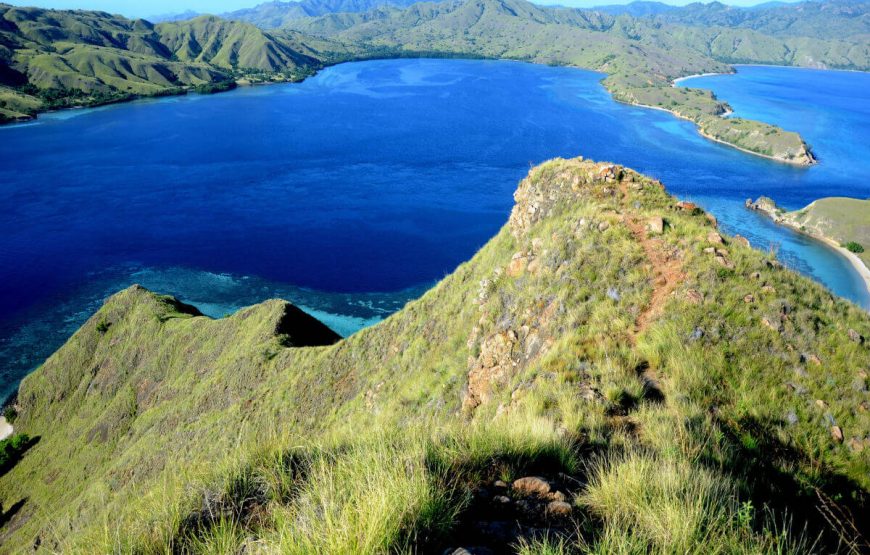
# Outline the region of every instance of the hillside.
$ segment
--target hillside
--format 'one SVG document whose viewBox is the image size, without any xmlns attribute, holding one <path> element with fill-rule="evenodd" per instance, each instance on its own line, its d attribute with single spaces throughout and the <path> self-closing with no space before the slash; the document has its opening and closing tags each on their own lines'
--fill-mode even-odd
<svg viewBox="0 0 870 555">
<path fill-rule="evenodd" d="M 870 285 L 870 218 L 870 200 L 865 200 L 841 197 L 831 197 L 819 199 L 799 210 L 789 212 L 778 207 L 772 199 L 762 197 L 754 202 L 746 201 L 749 207 L 762 212 L 775 221 L 817 238 L 839 248 L 849 258 L 855 257 L 861 262 L 855 265 Z"/>
<path fill-rule="evenodd" d="M 222 15 L 224 19 L 243 21 L 253 24 L 264 29 L 274 29 L 286 26 L 296 19 L 320 16 L 333 13 L 359 13 L 390 6 L 404 8 L 413 5 L 417 0 L 321 0 L 283 1 L 278 0 L 257 5 L 252 8 L 233 11 Z"/>
<path fill-rule="evenodd" d="M 0 121 L 26 119 L 43 110 L 61 107 L 102 104 L 136 97 L 183 93 L 188 90 L 209 91 L 226 89 L 239 78 L 296 80 L 323 66 L 329 47 L 323 40 L 308 39 L 295 33 L 269 34 L 249 24 L 204 16 L 189 21 L 155 24 L 142 20 L 131 20 L 101 12 L 44 10 L 35 8 L 18 8 L 0 3 Z"/>
<path fill-rule="evenodd" d="M 49 552 L 304 553 L 468 552 L 569 553 L 745 553 L 860 552 L 866 549 L 866 514 L 870 480 L 869 315 L 737 239 L 721 236 L 705 213 L 668 195 L 660 183 L 622 167 L 578 160 L 555 160 L 535 168 L 519 186 L 509 222 L 488 244 L 425 295 L 385 321 L 341 341 L 282 301 L 269 301 L 215 321 L 173 300 L 135 286 L 114 296 L 19 388 L 16 432 L 31 437 L 0 481 L 3 549 Z"/>
</svg>

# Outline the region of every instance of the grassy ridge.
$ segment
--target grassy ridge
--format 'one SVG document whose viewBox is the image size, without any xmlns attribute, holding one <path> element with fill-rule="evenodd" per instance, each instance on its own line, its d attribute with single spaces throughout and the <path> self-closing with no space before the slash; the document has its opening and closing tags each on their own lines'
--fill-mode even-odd
<svg viewBox="0 0 870 555">
<path fill-rule="evenodd" d="M 284 325 L 287 304 L 273 300 L 216 321 L 203 317 L 179 303 L 135 287 L 118 294 L 20 387 L 16 430 L 40 439 L 0 481 L 0 499 L 9 510 L 0 537 L 9 551 L 33 545 L 54 551 L 197 552 L 376 553 L 480 545 L 523 552 L 688 552 L 804 552 L 813 549 L 848 552 L 846 542 L 861 542 L 859 514 L 867 508 L 870 437 L 867 384 L 870 349 L 853 338 L 870 335 L 868 314 L 737 241 L 721 237 L 705 214 L 666 195 L 660 184 L 623 168 L 577 160 L 555 160 L 534 169 L 520 185 L 509 224 L 472 259 L 393 317 L 330 347 L 291 347 L 296 327 Z M 509 483 L 530 473 L 542 476 L 560 490 L 568 514 L 543 513 L 540 502 Z M 523 527 L 495 533 L 504 520 L 517 519 Z M 833 513 L 830 525 L 817 509 Z M 508 503 L 492 501 L 503 490 Z"/>
</svg>

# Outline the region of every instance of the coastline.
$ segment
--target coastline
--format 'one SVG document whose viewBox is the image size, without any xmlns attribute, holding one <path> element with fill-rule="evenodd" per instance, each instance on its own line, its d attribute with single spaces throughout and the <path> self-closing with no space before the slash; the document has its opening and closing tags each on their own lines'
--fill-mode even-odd
<svg viewBox="0 0 870 555">
<path fill-rule="evenodd" d="M 828 245 L 830 247 L 846 258 L 851 264 L 863 281 L 868 295 L 870 295 L 870 268 L 855 254 L 843 247 L 837 242 L 829 237 L 819 234 L 800 229 L 792 223 L 784 220 L 778 222 L 774 221 L 796 232 Z"/>
<path fill-rule="evenodd" d="M 694 74 L 682 77 L 676 78 L 671 82 L 672 87 L 676 87 L 679 82 L 695 78 L 701 77 L 721 75 L 732 75 L 737 72 L 707 72 L 709 73 Z M 787 65 L 783 67 L 788 67 Z"/>
<path fill-rule="evenodd" d="M 859 256 L 843 247 L 836 241 L 828 236 L 803 229 L 799 226 L 785 218 L 777 218 L 768 210 L 747 205 L 748 209 L 761 213 L 776 224 L 787 228 L 795 232 L 826 245 L 848 260 L 864 284 L 865 290 L 870 297 L 870 269 Z"/>
<path fill-rule="evenodd" d="M 0 441 L 6 439 L 12 435 L 14 431 L 13 426 L 7 422 L 5 416 L 0 416 Z"/>
<path fill-rule="evenodd" d="M 637 103 L 633 103 L 623 102 L 614 98 L 617 102 L 621 102 L 628 105 L 641 107 L 666 112 L 680 119 L 693 123 L 699 135 L 707 139 L 743 152 L 752 155 L 768 159 L 775 162 L 787 164 L 797 167 L 807 168 L 819 162 L 814 158 L 812 164 L 807 164 L 775 157 L 746 149 L 728 142 L 718 139 L 704 132 L 698 123 L 691 119 L 676 112 L 663 107 L 653 106 Z M 733 110 L 728 110 L 718 116 L 723 118 L 733 114 Z"/>
</svg>

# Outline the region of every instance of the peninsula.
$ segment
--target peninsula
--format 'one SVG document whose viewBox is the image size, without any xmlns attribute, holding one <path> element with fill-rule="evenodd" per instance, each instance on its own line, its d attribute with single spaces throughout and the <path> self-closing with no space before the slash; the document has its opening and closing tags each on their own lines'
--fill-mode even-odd
<svg viewBox="0 0 870 555">
<path fill-rule="evenodd" d="M 799 210 L 787 211 L 777 206 L 773 200 L 767 197 L 759 197 L 756 201 L 746 200 L 746 207 L 760 212 L 772 219 L 776 223 L 787 226 L 799 232 L 804 233 L 833 247 L 849 260 L 861 276 L 870 292 L 870 200 L 839 197 L 822 198 Z"/>
</svg>

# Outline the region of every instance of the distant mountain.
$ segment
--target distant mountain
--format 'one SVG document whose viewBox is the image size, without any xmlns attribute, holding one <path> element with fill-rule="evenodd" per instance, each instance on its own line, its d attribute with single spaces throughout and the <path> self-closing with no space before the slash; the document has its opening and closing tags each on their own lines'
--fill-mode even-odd
<svg viewBox="0 0 870 555">
<path fill-rule="evenodd" d="M 870 35 L 870 13 L 867 0 L 828 0 L 823 2 L 803 2 L 792 4 L 773 2 L 749 8 L 731 6 L 718 2 L 689 4 L 683 7 L 654 14 L 656 21 L 692 26 L 713 27 L 724 27 L 757 31 L 771 36 L 820 38 L 831 39 Z M 864 45 L 866 50 L 867 43 L 866 39 Z"/>
<path fill-rule="evenodd" d="M 402 8 L 410 6 L 419 0 L 306 0 L 285 2 L 278 0 L 258 5 L 252 8 L 239 10 L 223 14 L 224 18 L 233 20 L 244 21 L 255 25 L 263 29 L 273 29 L 283 27 L 291 21 L 302 18 L 313 17 L 334 13 L 359 13 L 390 6 Z"/>
<path fill-rule="evenodd" d="M 173 13 L 169 13 L 151 16 L 146 18 L 148 20 L 154 23 L 169 22 L 182 21 L 192 19 L 201 15 L 200 13 L 192 10 L 185 10 L 187 11 Z"/>
<path fill-rule="evenodd" d="M 633 17 L 645 17 L 657 15 L 679 9 L 675 6 L 653 1 L 638 1 L 627 4 L 622 4 L 598 6 L 591 8 L 592 10 L 599 11 L 613 15 L 629 15 Z"/>
</svg>

